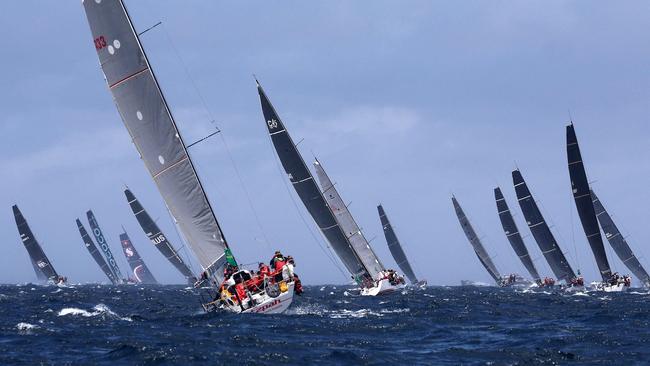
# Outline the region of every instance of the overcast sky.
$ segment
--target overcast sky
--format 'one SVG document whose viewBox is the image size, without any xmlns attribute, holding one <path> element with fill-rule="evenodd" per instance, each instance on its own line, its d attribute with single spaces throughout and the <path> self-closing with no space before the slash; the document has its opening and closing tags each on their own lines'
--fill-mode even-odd
<svg viewBox="0 0 650 366">
<path fill-rule="evenodd" d="M 513 212 L 520 213 L 509 174 L 518 165 L 575 270 L 580 268 L 588 281 L 598 279 L 596 267 L 574 207 L 566 163 L 565 126 L 572 114 L 590 181 L 643 263 L 650 267 L 649 195 L 650 81 L 650 3 L 591 1 L 462 2 L 414 1 L 247 1 L 126 1 L 137 29 L 143 30 L 162 20 L 163 24 L 141 38 L 186 140 L 192 142 L 219 127 L 224 133 L 192 148 L 191 152 L 224 232 L 240 263 L 267 261 L 276 248 L 295 256 L 304 283 L 345 283 L 347 278 L 324 257 L 316 227 L 282 174 L 264 124 L 252 74 L 257 75 L 292 135 L 307 160 L 319 157 L 383 262 L 394 268 L 375 209 L 382 202 L 418 275 L 433 284 L 458 284 L 461 278 L 489 282 L 490 277 L 477 260 L 456 219 L 450 197 L 455 194 L 486 245 L 501 273 L 524 272 L 501 229 L 493 197 L 493 187 L 500 185 Z M 155 276 L 164 283 L 180 283 L 183 279 L 143 235 L 124 198 L 122 190 L 127 184 L 178 247 L 182 246 L 160 196 L 134 148 L 106 88 L 80 1 L 17 1 L 5 5 L 0 15 L 1 70 L 0 163 L 1 173 L 0 210 L 0 282 L 23 282 L 36 280 L 28 256 L 19 239 L 10 206 L 17 202 L 58 272 L 75 282 L 107 281 L 83 245 L 74 221 L 92 207 L 126 273 L 126 263 L 117 239 L 123 224 Z M 524 239 L 543 276 L 551 274 L 531 236 Z M 609 248 L 610 259 L 616 270 L 628 273 Z M 514 218 L 523 233 L 529 233 L 521 214 Z"/>
</svg>

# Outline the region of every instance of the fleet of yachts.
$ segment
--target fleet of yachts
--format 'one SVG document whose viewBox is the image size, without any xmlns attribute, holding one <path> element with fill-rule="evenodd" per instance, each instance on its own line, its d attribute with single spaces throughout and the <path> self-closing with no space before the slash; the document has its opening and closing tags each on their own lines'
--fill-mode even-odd
<svg viewBox="0 0 650 366">
<path fill-rule="evenodd" d="M 224 309 L 235 312 L 278 313 L 287 309 L 301 288 L 291 257 L 278 252 L 268 266 L 264 263 L 253 269 L 240 266 L 212 207 L 180 131 L 126 8 L 122 0 L 84 0 L 83 5 L 99 60 L 107 85 L 124 124 L 180 233 L 184 242 L 202 269 L 196 274 L 129 188 L 124 191 L 126 200 L 143 231 L 158 250 L 192 286 L 211 290 L 211 298 L 204 306 L 205 310 Z M 357 286 L 360 296 L 374 296 L 395 292 L 406 286 L 407 280 L 415 288 L 426 287 L 426 281 L 416 275 L 382 205 L 376 207 L 390 252 L 406 278 L 384 265 L 362 232 L 321 162 L 316 159 L 310 168 L 260 83 L 256 80 L 264 124 L 289 182 L 350 279 Z M 453 205 L 463 230 L 482 264 L 499 286 L 527 285 L 575 290 L 584 288 L 584 280 L 571 267 L 541 214 L 520 172 L 516 169 L 512 175 L 516 194 L 527 224 L 555 277 L 540 277 L 499 187 L 494 190 L 497 209 L 506 236 L 533 281 L 527 281 L 518 275 L 503 276 L 497 269 L 456 198 L 452 197 Z M 581 221 L 602 277 L 591 286 L 603 291 L 621 291 L 630 286 L 629 277 L 613 273 L 608 262 L 598 223 L 617 254 L 636 276 L 647 284 L 650 280 L 596 196 L 589 188 L 573 125 L 567 127 L 567 148 L 572 190 Z M 122 273 L 93 212 L 88 210 L 86 217 L 90 234 L 82 220 L 76 222 L 82 241 L 92 257 L 111 283 L 117 285 L 129 282 L 156 284 L 156 279 L 141 258 L 125 230 L 118 236 L 131 271 L 126 276 Z M 13 210 L 21 239 L 30 256 L 35 272 L 40 280 L 63 284 L 67 279 L 58 273 L 43 251 L 18 207 L 14 205 Z"/>
</svg>

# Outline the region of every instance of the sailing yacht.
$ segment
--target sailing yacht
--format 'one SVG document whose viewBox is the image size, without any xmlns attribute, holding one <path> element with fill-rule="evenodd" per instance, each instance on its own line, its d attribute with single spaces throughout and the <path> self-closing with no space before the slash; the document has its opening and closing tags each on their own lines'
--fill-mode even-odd
<svg viewBox="0 0 650 366">
<path fill-rule="evenodd" d="M 390 293 L 404 286 L 404 279 L 394 271 L 385 269 L 361 231 L 320 163 L 315 160 L 314 165 L 322 187 L 319 187 L 292 139 L 285 125 L 277 113 L 259 82 L 256 80 L 264 119 L 270 138 L 286 174 L 294 189 L 323 235 L 350 275 L 352 280 L 359 286 L 361 295 L 366 296 L 375 296 Z"/>
<path fill-rule="evenodd" d="M 30 257 L 31 262 L 37 277 L 41 281 L 52 284 L 61 285 L 65 283 L 67 279 L 63 276 L 60 276 L 56 271 L 40 245 L 34 236 L 32 231 L 22 213 L 17 205 L 13 205 L 12 208 L 15 220 L 20 237 L 21 240 Z"/>
<path fill-rule="evenodd" d="M 121 117 L 145 165 L 191 251 L 195 255 L 203 270 L 199 283 L 214 286 L 217 293 L 213 300 L 203 305 L 206 311 L 222 309 L 238 313 L 277 313 L 285 311 L 292 303 L 295 283 L 293 273 L 287 264 L 287 277 L 283 269 L 280 276 L 264 277 L 257 283 L 258 275 L 250 271 L 239 268 L 217 219 L 171 111 L 154 73 L 126 8 L 122 0 L 84 0 L 83 5 L 104 76 Z"/>
<path fill-rule="evenodd" d="M 591 285 L 594 290 L 609 292 L 621 292 L 630 287 L 631 282 L 628 276 L 621 276 L 612 272 L 608 261 L 595 210 L 592 196 L 574 127 L 572 122 L 566 128 L 567 157 L 573 196 L 584 232 L 594 255 L 599 271 L 601 275 L 602 281 L 592 282 Z"/>
</svg>

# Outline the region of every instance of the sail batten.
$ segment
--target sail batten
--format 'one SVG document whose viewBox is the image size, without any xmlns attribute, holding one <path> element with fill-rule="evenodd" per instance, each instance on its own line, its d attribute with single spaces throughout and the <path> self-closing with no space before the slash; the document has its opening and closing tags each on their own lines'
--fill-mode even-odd
<svg viewBox="0 0 650 366">
<path fill-rule="evenodd" d="M 284 125 L 258 81 L 257 86 L 263 114 L 270 138 L 289 181 L 309 213 L 344 266 L 356 282 L 362 283 L 364 278 L 371 277 L 349 242 L 345 234 L 338 224 L 333 213 L 327 204 L 321 192 L 305 162 Z"/>
<path fill-rule="evenodd" d="M 498 213 L 504 232 L 509 242 L 524 266 L 531 276 L 533 280 L 540 281 L 540 276 L 530 256 L 527 248 L 521 236 L 517 226 L 512 216 L 506 201 L 499 187 L 494 189 L 495 199 Z"/>
<path fill-rule="evenodd" d="M 607 258 L 598 223 L 583 162 L 573 124 L 566 126 L 567 157 L 573 196 L 583 229 L 593 253 L 603 281 L 609 281 L 611 274 L 610 266 Z"/>
<path fill-rule="evenodd" d="M 551 270 L 558 280 L 563 280 L 568 283 L 577 276 L 574 272 L 560 248 L 536 203 L 520 171 L 515 169 L 512 173 L 513 183 L 519 203 L 521 209 L 528 226 L 536 242 L 549 265 Z"/>
<path fill-rule="evenodd" d="M 501 276 L 495 265 L 485 249 L 467 217 L 466 216 L 462 208 L 455 197 L 452 197 L 452 201 L 457 217 L 465 235 L 470 243 L 479 260 L 498 285 L 501 281 Z"/>
<path fill-rule="evenodd" d="M 650 276 L 646 270 L 641 264 L 636 256 L 633 252 L 626 240 L 621 234 L 618 228 L 600 200 L 592 189 L 591 193 L 594 207 L 598 220 L 606 238 L 617 255 L 629 270 L 646 286 L 650 286 Z"/>
<path fill-rule="evenodd" d="M 413 270 L 392 226 L 389 219 L 384 210 L 383 206 L 381 204 L 377 206 L 378 212 L 388 247 L 396 263 L 412 284 L 416 284 L 419 282 Z"/>
<path fill-rule="evenodd" d="M 26 220 L 17 205 L 13 205 L 12 208 L 15 220 L 21 241 L 25 247 L 29 255 L 33 267 L 39 280 L 57 280 L 59 276 L 52 264 L 44 252 L 41 246 L 36 239 Z"/>
<path fill-rule="evenodd" d="M 221 277 L 227 243 L 184 143 L 180 132 L 131 21 L 126 8 L 121 0 L 108 1 L 87 1 L 83 3 L 104 75 L 118 110 L 135 146 L 190 248 L 203 268 L 210 275 Z"/>
</svg>

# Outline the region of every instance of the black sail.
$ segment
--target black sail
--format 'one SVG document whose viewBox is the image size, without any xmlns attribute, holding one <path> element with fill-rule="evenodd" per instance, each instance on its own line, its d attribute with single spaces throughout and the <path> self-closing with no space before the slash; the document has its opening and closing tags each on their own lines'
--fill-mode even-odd
<svg viewBox="0 0 650 366">
<path fill-rule="evenodd" d="M 189 284 L 195 284 L 196 278 L 191 270 L 179 255 L 167 238 L 130 190 L 126 189 L 124 192 L 127 200 L 134 214 L 142 229 L 151 242 L 168 261 L 186 278 Z"/>
<path fill-rule="evenodd" d="M 79 219 L 76 219 L 76 223 L 80 234 L 85 246 L 93 258 L 111 282 L 113 285 L 119 284 L 119 280 L 112 271 L 110 267 L 98 249 L 82 223 Z"/>
<path fill-rule="evenodd" d="M 40 276 L 37 274 L 38 279 L 46 279 L 55 280 L 59 277 L 57 273 L 38 242 L 35 238 L 26 220 L 16 204 L 12 208 L 18 230 L 21 240 L 27 251 L 35 271 L 39 271 L 43 274 Z"/>
<path fill-rule="evenodd" d="M 569 124 L 566 129 L 567 156 L 573 196 L 584 231 L 595 258 L 599 270 L 603 281 L 608 281 L 611 276 L 611 271 L 606 254 L 594 208 L 587 178 L 578 143 L 573 124 Z"/>
<path fill-rule="evenodd" d="M 362 278 L 372 278 L 369 272 L 352 248 L 345 234 L 338 224 L 333 213 L 327 204 L 318 186 L 280 118 L 262 88 L 258 82 L 257 86 L 264 118 L 274 147 L 278 155 L 282 165 L 293 187 L 310 214 L 323 234 L 327 239 L 336 254 L 355 280 L 358 281 Z"/>
<path fill-rule="evenodd" d="M 125 232 L 120 235 L 120 240 L 124 254 L 130 267 L 131 267 L 133 276 L 138 283 L 147 284 L 158 284 L 158 283 L 149 269 L 146 265 L 129 238 L 128 234 Z"/>
<path fill-rule="evenodd" d="M 412 268 L 400 243 L 388 218 L 381 204 L 377 206 L 378 212 L 385 236 L 389 249 L 395 261 L 401 270 L 407 277 L 412 284 L 417 284 L 418 280 Z"/>
<path fill-rule="evenodd" d="M 121 271 L 114 256 L 113 255 L 107 242 L 92 210 L 86 212 L 90 227 L 93 234 L 109 265 L 111 270 L 119 282 L 121 282 L 123 278 Z"/>
<path fill-rule="evenodd" d="M 513 183 L 522 213 L 533 236 L 549 265 L 552 271 L 558 280 L 565 280 L 567 283 L 576 277 L 574 272 L 561 250 L 551 231 L 540 211 L 530 191 L 519 170 L 512 171 Z"/>
<path fill-rule="evenodd" d="M 646 286 L 650 286 L 650 276 L 641 264 L 631 249 L 626 240 L 621 233 L 597 196 L 592 189 L 591 193 L 596 214 L 601 227 L 606 237 L 614 251 L 620 259 L 635 276 Z"/>
<path fill-rule="evenodd" d="M 506 201 L 499 187 L 496 187 L 494 191 L 497 208 L 500 220 L 505 234 L 512 247 L 524 266 L 535 281 L 539 281 L 540 277 L 530 256 L 527 248 L 509 209 Z"/>
<path fill-rule="evenodd" d="M 31 262 L 36 275 L 38 280 L 43 282 L 48 280 L 48 279 L 38 266 L 30 257 L 30 262 Z"/>
<path fill-rule="evenodd" d="M 472 246 L 479 260 L 493 278 L 498 284 L 501 282 L 501 275 L 494 264 L 474 230 L 469 220 L 464 213 L 464 212 L 455 197 L 452 197 L 452 202 L 458 219 L 465 235 Z"/>
</svg>

